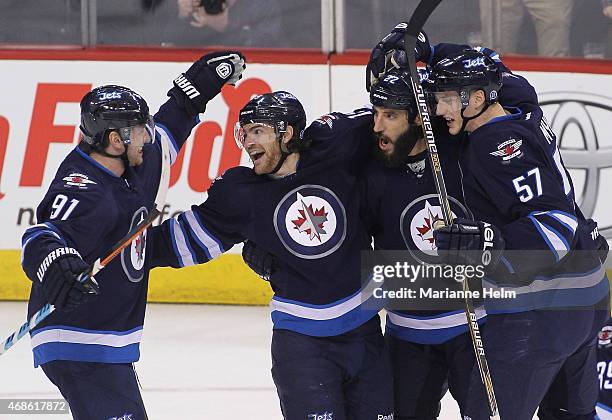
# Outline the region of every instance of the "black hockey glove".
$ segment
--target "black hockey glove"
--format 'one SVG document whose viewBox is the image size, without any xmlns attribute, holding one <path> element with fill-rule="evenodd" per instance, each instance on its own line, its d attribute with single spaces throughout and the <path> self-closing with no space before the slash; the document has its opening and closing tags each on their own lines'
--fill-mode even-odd
<svg viewBox="0 0 612 420">
<path fill-rule="evenodd" d="M 195 62 L 186 72 L 181 74 L 173 82 L 174 86 L 167 94 L 174 97 L 180 106 L 194 116 L 205 111 L 207 103 L 221 91 L 221 87 L 226 83 L 233 85 L 242 77 L 242 73 L 246 68 L 244 56 L 240 52 L 232 51 L 222 51 L 205 55 Z"/>
<path fill-rule="evenodd" d="M 445 226 L 434 231 L 434 237 L 438 252 L 442 260 L 450 264 L 463 264 L 480 265 L 484 266 L 487 272 L 493 271 L 497 265 L 505 247 L 505 243 L 498 228 L 488 223 L 480 221 L 473 221 L 465 219 L 455 219 L 454 223 L 449 226 Z"/>
<path fill-rule="evenodd" d="M 404 39 L 407 26 L 407 22 L 401 22 L 395 26 L 392 32 L 385 36 L 374 48 L 371 53 L 366 69 L 366 90 L 369 92 L 372 85 L 376 83 L 390 70 L 394 68 L 407 68 L 408 64 L 404 47 L 405 43 Z M 416 61 L 429 61 L 431 54 L 431 47 L 427 35 L 422 30 L 417 38 L 417 42 L 415 46 L 415 57 Z"/>
<path fill-rule="evenodd" d="M 258 246 L 250 240 L 244 242 L 242 254 L 243 259 L 250 268 L 265 281 L 270 281 L 271 276 L 275 270 L 275 260 L 274 256 Z"/>
<path fill-rule="evenodd" d="M 39 279 L 42 283 L 42 289 L 47 301 L 52 304 L 60 311 L 68 312 L 75 309 L 77 306 L 90 300 L 99 293 L 99 288 L 97 282 L 86 274 L 92 269 L 80 256 L 73 248 L 60 248 L 51 252 L 42 262 L 37 273 Z"/>
</svg>

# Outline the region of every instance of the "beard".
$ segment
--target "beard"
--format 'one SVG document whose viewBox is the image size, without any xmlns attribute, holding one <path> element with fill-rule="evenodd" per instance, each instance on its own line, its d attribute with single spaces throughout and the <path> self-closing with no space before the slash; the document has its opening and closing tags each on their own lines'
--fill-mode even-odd
<svg viewBox="0 0 612 420">
<path fill-rule="evenodd" d="M 382 139 L 390 140 L 379 133 L 372 133 L 373 145 L 372 152 L 375 159 L 382 163 L 386 167 L 395 168 L 403 166 L 408 162 L 410 153 L 413 149 L 417 141 L 417 135 L 413 129 L 411 128 L 400 135 L 395 143 L 393 150 L 390 154 L 388 154 L 382 151 L 379 146 L 379 141 Z"/>
</svg>

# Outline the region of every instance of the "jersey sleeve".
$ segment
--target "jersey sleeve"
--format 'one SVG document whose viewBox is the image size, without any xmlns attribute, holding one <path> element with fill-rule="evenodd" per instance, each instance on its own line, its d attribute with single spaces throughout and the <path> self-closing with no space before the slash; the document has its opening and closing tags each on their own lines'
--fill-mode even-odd
<svg viewBox="0 0 612 420">
<path fill-rule="evenodd" d="M 506 142 L 501 142 L 500 146 L 493 146 L 491 142 L 476 147 L 479 165 L 478 182 L 484 191 L 485 198 L 494 202 L 500 213 L 514 221 L 500 227 L 507 250 L 542 250 L 548 252 L 534 253 L 538 259 L 529 263 L 530 269 L 552 266 L 561 259 L 571 250 L 578 223 L 573 200 L 567 196 L 554 168 L 550 166 L 544 152 L 535 143 L 534 139 L 526 138 L 512 138 Z M 514 150 L 515 157 L 508 159 L 506 146 Z M 499 153 L 500 147 L 504 148 L 504 153 Z"/>
<path fill-rule="evenodd" d="M 60 249 L 76 251 L 86 261 L 91 263 L 96 259 L 101 238 L 105 237 L 111 227 L 113 218 L 112 209 L 105 205 L 105 211 L 100 204 L 104 202 L 104 190 L 95 180 L 87 179 L 91 184 L 82 184 L 87 187 L 69 187 L 66 180 L 77 176 L 68 170 L 63 177 L 56 178 L 52 185 L 37 209 L 37 224 L 27 229 L 22 236 L 22 266 L 26 274 L 31 280 L 38 279 L 37 272 L 45 258 L 56 250 Z"/>
<path fill-rule="evenodd" d="M 305 131 L 304 135 L 313 141 L 313 146 L 320 150 L 326 150 L 327 155 L 327 159 L 339 159 L 343 161 L 349 161 L 363 155 L 368 149 L 368 141 L 371 136 L 371 126 L 373 122 L 373 113 L 372 109 L 363 107 L 346 114 L 337 112 L 324 115 L 316 119 Z"/>
<path fill-rule="evenodd" d="M 179 268 L 207 262 L 217 257 L 229 249 L 235 244 L 242 242 L 247 239 L 244 232 L 249 222 L 251 208 L 248 204 L 249 200 L 237 179 L 235 171 L 241 171 L 247 168 L 235 168 L 227 171 L 221 177 L 214 181 L 208 192 L 207 200 L 198 205 L 193 205 L 191 209 L 180 214 L 176 217 L 167 220 L 160 225 L 151 229 L 151 233 L 153 240 L 153 255 L 151 268 L 165 266 Z"/>
<path fill-rule="evenodd" d="M 175 97 L 170 97 L 160 108 L 154 117 L 157 143 L 158 144 L 161 137 L 165 138 L 169 145 L 170 150 L 171 164 L 176 160 L 177 156 L 190 134 L 192 130 L 200 121 L 199 116 L 193 117 L 183 110 L 176 102 Z"/>
</svg>

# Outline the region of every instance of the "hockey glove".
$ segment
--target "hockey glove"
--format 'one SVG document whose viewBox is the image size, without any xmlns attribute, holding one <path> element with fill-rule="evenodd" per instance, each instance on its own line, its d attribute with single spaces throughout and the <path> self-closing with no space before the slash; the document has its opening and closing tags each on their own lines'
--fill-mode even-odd
<svg viewBox="0 0 612 420">
<path fill-rule="evenodd" d="M 79 305 L 90 300 L 99 293 L 99 288 L 97 282 L 87 274 L 91 268 L 80 256 L 73 248 L 61 248 L 53 251 L 43 260 L 37 274 L 42 283 L 42 289 L 47 301 L 55 306 L 58 310 L 66 312 L 73 310 Z"/>
<path fill-rule="evenodd" d="M 445 226 L 434 231 L 434 238 L 440 257 L 446 262 L 450 264 L 463 264 L 482 265 L 488 273 L 493 271 L 497 265 L 505 247 L 505 243 L 498 228 L 488 223 L 480 221 L 473 221 L 465 219 L 455 219 L 454 223 L 449 226 Z"/>
<path fill-rule="evenodd" d="M 190 114 L 194 116 L 205 111 L 206 104 L 219 93 L 224 84 L 234 85 L 242 77 L 242 73 L 246 68 L 244 56 L 240 52 L 230 51 L 223 51 L 205 55 L 195 62 L 186 72 L 181 74 L 173 82 L 174 86 L 167 94 L 174 97 L 178 104 Z"/>
<path fill-rule="evenodd" d="M 408 64 L 404 47 L 405 43 L 404 39 L 407 26 L 407 22 L 400 22 L 396 27 L 377 44 L 372 51 L 366 69 L 366 90 L 369 92 L 372 86 L 390 70 L 394 68 L 407 68 Z M 415 57 L 416 61 L 423 61 L 427 62 L 431 56 L 431 47 L 427 36 L 423 31 L 419 33 L 415 47 Z"/>
<path fill-rule="evenodd" d="M 244 244 L 242 254 L 243 259 L 248 266 L 265 281 L 270 281 L 271 276 L 275 270 L 275 260 L 274 256 L 258 246 L 248 239 Z"/>
</svg>

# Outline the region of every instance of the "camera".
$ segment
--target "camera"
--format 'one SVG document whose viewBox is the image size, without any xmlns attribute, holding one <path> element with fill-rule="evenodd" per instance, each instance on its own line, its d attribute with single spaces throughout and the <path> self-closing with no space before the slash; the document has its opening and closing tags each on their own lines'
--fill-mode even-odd
<svg viewBox="0 0 612 420">
<path fill-rule="evenodd" d="M 201 6 L 205 9 L 206 13 L 212 15 L 216 15 L 221 13 L 225 10 L 226 6 L 226 0 L 201 0 Z"/>
</svg>

